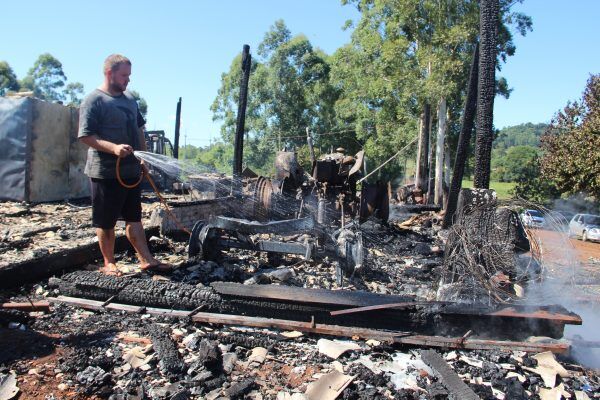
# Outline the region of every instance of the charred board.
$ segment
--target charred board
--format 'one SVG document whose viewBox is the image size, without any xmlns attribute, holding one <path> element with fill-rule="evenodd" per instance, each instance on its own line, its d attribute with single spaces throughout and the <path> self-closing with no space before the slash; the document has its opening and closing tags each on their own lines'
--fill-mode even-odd
<svg viewBox="0 0 600 400">
<path fill-rule="evenodd" d="M 374 309 L 360 312 L 332 315 L 335 311 L 348 308 L 411 302 L 411 298 L 396 296 L 388 296 L 356 291 L 334 291 L 278 286 L 246 285 L 227 283 L 216 283 L 211 288 L 167 281 L 107 276 L 94 272 L 78 271 L 50 281 L 51 285 L 57 287 L 63 295 L 127 304 L 178 310 L 202 310 L 206 312 L 316 322 L 336 325 L 413 332 L 428 335 L 461 335 L 470 330 L 483 337 L 521 338 L 533 335 L 560 337 L 565 324 L 581 324 L 581 318 L 558 306 L 546 309 L 513 307 L 509 308 L 476 307 L 463 304 L 415 303 L 409 307 Z"/>
</svg>

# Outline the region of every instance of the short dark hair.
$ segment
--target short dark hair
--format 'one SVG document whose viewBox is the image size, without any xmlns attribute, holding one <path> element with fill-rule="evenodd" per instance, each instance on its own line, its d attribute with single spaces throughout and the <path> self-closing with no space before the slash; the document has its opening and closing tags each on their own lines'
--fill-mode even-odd
<svg viewBox="0 0 600 400">
<path fill-rule="evenodd" d="M 106 70 L 114 71 L 118 69 L 122 64 L 126 64 L 130 66 L 131 66 L 131 61 L 126 57 L 122 55 L 118 54 L 111 54 L 105 59 L 104 63 L 104 67 L 103 71 L 108 71 Z"/>
</svg>

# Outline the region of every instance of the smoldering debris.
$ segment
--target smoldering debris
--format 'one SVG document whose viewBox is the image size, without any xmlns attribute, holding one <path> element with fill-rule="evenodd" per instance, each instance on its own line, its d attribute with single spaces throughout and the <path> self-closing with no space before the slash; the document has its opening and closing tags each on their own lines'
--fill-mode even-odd
<svg viewBox="0 0 600 400">
<path fill-rule="evenodd" d="M 13 369 L 21 391 L 65 398 L 90 397 L 119 399 L 248 398 L 255 399 L 304 398 L 309 384 L 334 371 L 354 378 L 337 397 L 346 399 L 441 398 L 449 396 L 448 388 L 421 361 L 419 352 L 410 347 L 386 344 L 355 338 L 356 349 L 345 353 L 335 360 L 318 353 L 318 335 L 285 335 L 279 330 L 193 323 L 190 318 L 167 318 L 149 314 L 142 309 L 137 314 L 104 310 L 88 311 L 67 305 L 53 304 L 50 313 L 12 312 L 4 315 L 3 327 L 14 321 L 24 328 L 9 331 L 45 334 L 47 347 L 33 348 L 31 353 L 18 356 L 16 347 L 2 363 L 0 374 Z M 189 311 L 205 312 L 222 308 L 210 285 L 214 282 L 233 282 L 252 287 L 267 281 L 275 286 L 359 290 L 410 297 L 414 301 L 435 301 L 436 283 L 443 269 L 445 237 L 436 222 L 440 217 L 432 211 L 413 216 L 410 222 L 392 220 L 386 225 L 372 218 L 361 226 L 368 254 L 365 269 L 339 283 L 336 278 L 336 260 L 332 258 L 308 261 L 293 255 L 274 260 L 260 254 L 238 250 L 226 251 L 215 261 L 187 259 L 185 243 L 163 238 L 151 245 L 159 258 L 173 261 L 179 268 L 165 277 L 140 272 L 131 253 L 119 253 L 119 261 L 127 270 L 126 285 L 116 285 L 101 278 L 73 280 L 70 294 L 80 294 L 85 287 L 102 288 L 96 297 L 103 302 L 114 295 L 135 298 L 139 304 L 148 304 L 147 297 L 139 291 L 143 289 L 156 294 L 159 304 L 170 309 L 189 302 Z M 537 360 L 531 355 L 517 351 L 445 350 L 439 353 L 460 379 L 482 398 L 534 398 L 547 390 L 563 391 L 573 397 L 586 395 L 592 399 L 600 389 L 597 372 L 573 364 L 573 359 L 558 357 L 557 362 L 570 373 L 568 377 L 557 376 L 554 387 L 547 386 L 537 371 Z M 26 302 L 25 294 L 34 301 L 59 294 L 45 282 L 38 282 L 37 286 L 26 286 L 22 291 L 3 291 L 6 301 Z M 150 331 L 159 326 L 176 368 L 170 369 L 159 366 L 162 359 Z M 184 296 L 175 295 L 174 283 L 188 285 Z M 135 368 L 123 358 L 127 354 L 139 354 Z M 202 298 L 207 305 L 199 310 L 192 298 Z M 125 287 L 131 286 L 137 294 L 129 296 Z M 261 362 L 254 356 L 260 352 Z M 68 277 L 56 276 L 65 282 Z"/>
</svg>

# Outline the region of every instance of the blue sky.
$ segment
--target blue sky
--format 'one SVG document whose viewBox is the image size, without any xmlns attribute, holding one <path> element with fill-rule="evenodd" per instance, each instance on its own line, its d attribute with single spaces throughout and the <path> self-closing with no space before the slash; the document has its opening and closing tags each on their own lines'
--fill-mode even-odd
<svg viewBox="0 0 600 400">
<path fill-rule="evenodd" d="M 293 33 L 304 33 L 314 45 L 330 54 L 350 40 L 350 32 L 340 29 L 346 20 L 358 18 L 358 12 L 351 6 L 341 6 L 339 0 L 288 0 L 154 1 L 132 1 L 114 2 L 57 0 L 53 1 L 3 1 L 2 8 L 3 39 L 0 48 L 0 60 L 8 61 L 19 78 L 23 77 L 40 54 L 49 52 L 61 61 L 69 81 L 82 81 L 87 92 L 98 86 L 102 79 L 101 68 L 104 58 L 110 53 L 123 53 L 134 62 L 130 88 L 137 90 L 149 102 L 148 129 L 163 129 L 172 137 L 176 104 L 179 97 L 183 97 L 182 116 L 182 141 L 201 147 L 219 137 L 219 126 L 213 122 L 209 108 L 217 93 L 222 72 L 228 71 L 232 60 L 246 42 L 254 52 L 273 21 L 282 18 Z M 547 122 L 567 101 L 579 98 L 589 74 L 600 72 L 600 53 L 598 49 L 600 0 L 527 0 L 516 8 L 533 17 L 534 30 L 525 37 L 516 36 L 517 52 L 502 68 L 501 75 L 505 76 L 514 90 L 509 100 L 496 98 L 495 123 L 498 128 L 525 122 Z"/>
</svg>

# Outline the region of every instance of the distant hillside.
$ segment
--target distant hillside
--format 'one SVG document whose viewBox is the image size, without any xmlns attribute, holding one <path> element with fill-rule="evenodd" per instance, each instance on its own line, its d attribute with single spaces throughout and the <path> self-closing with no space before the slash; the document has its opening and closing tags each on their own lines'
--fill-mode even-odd
<svg viewBox="0 0 600 400">
<path fill-rule="evenodd" d="M 493 148 L 501 151 L 514 146 L 526 146 L 539 147 L 539 138 L 544 132 L 548 125 L 543 123 L 534 124 L 532 123 L 524 123 L 522 124 L 503 128 L 499 132 L 498 136 L 494 141 Z"/>
</svg>

